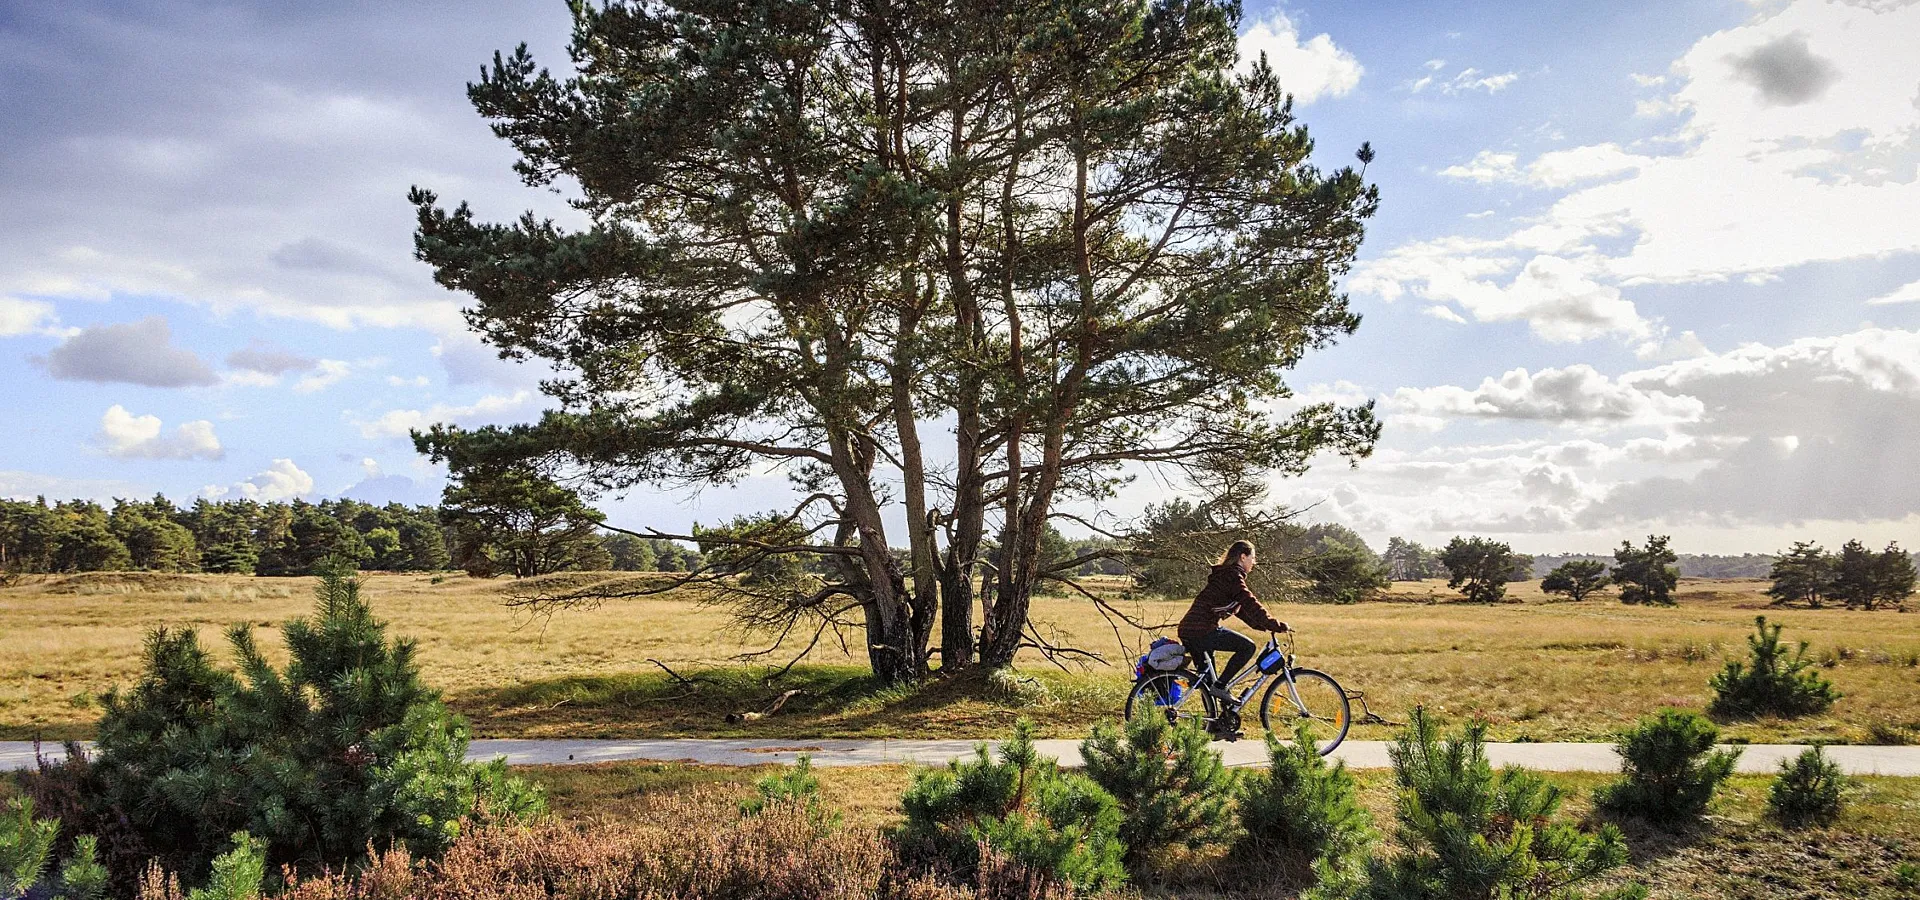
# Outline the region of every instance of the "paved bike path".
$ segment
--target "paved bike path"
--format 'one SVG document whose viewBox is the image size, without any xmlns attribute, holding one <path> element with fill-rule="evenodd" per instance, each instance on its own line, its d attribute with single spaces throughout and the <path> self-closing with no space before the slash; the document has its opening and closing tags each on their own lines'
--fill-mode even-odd
<svg viewBox="0 0 1920 900">
<path fill-rule="evenodd" d="M 557 765 L 623 761 L 681 762 L 733 766 L 789 763 L 805 752 L 816 766 L 833 767 L 910 764 L 938 764 L 972 755 L 976 740 L 915 740 L 579 739 L 479 739 L 471 742 L 467 757 L 483 761 L 502 756 L 512 765 Z M 1544 771 L 1617 772 L 1620 764 L 1610 743 L 1489 743 L 1486 755 L 1495 766 L 1513 764 Z M 1920 776 L 1920 746 L 1827 746 L 1826 753 L 1851 775 Z M 1806 748 L 1799 745 L 1746 745 L 1738 766 L 1741 772 L 1770 773 Z M 1334 753 L 1352 768 L 1384 768 L 1390 766 L 1386 741 L 1346 741 Z M 1266 761 L 1263 741 L 1251 739 L 1233 743 L 1214 743 L 1230 766 L 1263 765 Z M 35 747 L 29 742 L 0 742 L 0 771 L 32 767 Z M 1081 765 L 1077 740 L 1039 740 L 1037 750 L 1071 768 Z M 58 744 L 41 748 L 51 759 L 61 756 Z"/>
</svg>

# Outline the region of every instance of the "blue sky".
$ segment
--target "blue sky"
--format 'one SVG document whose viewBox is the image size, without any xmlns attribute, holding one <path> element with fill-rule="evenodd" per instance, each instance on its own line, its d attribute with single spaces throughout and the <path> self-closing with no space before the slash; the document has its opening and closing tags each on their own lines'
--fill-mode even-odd
<svg viewBox="0 0 1920 900">
<path fill-rule="evenodd" d="M 1304 363 L 1290 379 L 1304 398 L 1376 399 L 1388 430 L 1376 456 L 1352 469 L 1331 460 L 1272 494 L 1371 538 L 1498 534 L 1524 550 L 1601 549 L 1626 536 L 1670 532 L 1683 552 L 1769 551 L 1797 538 L 1920 541 L 1920 130 L 1920 6 L 1708 0 L 1652 3 L 1301 3 L 1249 7 L 1242 51 L 1268 53 L 1331 166 L 1370 140 L 1383 202 L 1347 288 L 1366 321 L 1353 339 Z M 193 495 L 433 500 L 442 475 L 413 455 L 405 430 L 439 420 L 468 425 L 529 419 L 541 409 L 537 371 L 497 360 L 462 330 L 460 303 L 411 259 L 408 187 L 419 183 L 499 220 L 527 209 L 564 216 L 563 198 L 523 188 L 510 170 L 513 155 L 467 106 L 462 88 L 494 50 L 525 41 L 548 63 L 563 63 L 564 7 L 547 0 L 489 4 L 340 2 L 303 4 L 95 3 L 0 5 L 0 399 L 11 427 L 0 438 L 0 495 Z M 735 490 L 628 496 L 605 504 L 619 524 L 678 528 L 766 505 L 783 482 L 757 478 Z M 1105 512 L 1124 518 L 1177 488 L 1145 477 Z"/>
</svg>

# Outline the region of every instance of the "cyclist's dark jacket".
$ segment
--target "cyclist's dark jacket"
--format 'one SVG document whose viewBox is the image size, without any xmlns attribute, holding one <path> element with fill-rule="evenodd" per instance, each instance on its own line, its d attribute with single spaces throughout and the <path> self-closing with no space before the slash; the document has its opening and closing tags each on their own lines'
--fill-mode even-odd
<svg viewBox="0 0 1920 900">
<path fill-rule="evenodd" d="M 1206 584 L 1178 625 L 1178 637 L 1183 644 L 1194 645 L 1220 627 L 1220 623 L 1228 618 L 1236 616 L 1254 628 L 1266 631 L 1284 631 L 1287 627 L 1268 612 L 1247 586 L 1244 570 L 1236 563 L 1212 566 Z"/>
</svg>

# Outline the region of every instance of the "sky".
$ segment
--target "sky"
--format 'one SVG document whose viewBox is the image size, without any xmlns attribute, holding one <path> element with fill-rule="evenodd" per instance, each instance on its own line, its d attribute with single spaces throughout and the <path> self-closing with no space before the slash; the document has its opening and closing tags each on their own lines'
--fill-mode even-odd
<svg viewBox="0 0 1920 900">
<path fill-rule="evenodd" d="M 1273 499 L 1358 530 L 1378 547 L 1395 534 L 1430 543 L 1465 533 L 1495 536 L 1526 552 L 1603 551 L 1623 538 L 1670 533 L 1680 552 L 1770 552 L 1797 540 L 1920 543 L 1920 52 L 1920 3 L 1709 0 L 1599 3 L 1252 2 L 1243 25 L 1242 58 L 1266 53 L 1315 138 L 1320 165 L 1343 166 L 1366 140 L 1382 205 L 1345 287 L 1364 321 L 1357 333 L 1289 374 L 1300 400 L 1374 401 L 1386 428 L 1374 456 L 1350 467 L 1334 457 L 1272 487 Z M 0 439 L 0 496 L 330 498 L 433 503 L 445 475 L 412 452 L 409 428 L 531 421 L 544 406 L 536 368 L 499 360 L 464 329 L 461 297 L 438 287 L 411 252 L 410 185 L 471 202 L 481 218 L 568 214 L 563 196 L 524 187 L 510 169 L 515 156 L 468 106 L 463 89 L 495 51 L 526 41 L 539 60 L 563 66 L 567 19 L 562 2 L 98 3 L 0 3 Z M 643 491 L 601 501 L 615 525 L 676 530 L 772 505 L 787 489 L 771 476 L 697 493 Z M 1145 476 L 1096 512 L 1123 521 L 1182 487 Z"/>
</svg>

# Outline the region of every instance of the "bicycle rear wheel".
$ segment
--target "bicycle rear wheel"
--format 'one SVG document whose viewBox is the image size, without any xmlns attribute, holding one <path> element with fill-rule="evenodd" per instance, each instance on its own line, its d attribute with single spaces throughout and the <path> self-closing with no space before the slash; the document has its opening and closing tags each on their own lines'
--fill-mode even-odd
<svg viewBox="0 0 1920 900">
<path fill-rule="evenodd" d="M 1351 727 L 1350 701 L 1345 691 L 1331 676 L 1314 669 L 1292 669 L 1292 688 L 1285 677 L 1277 678 L 1267 689 L 1262 699 L 1260 713 L 1263 727 L 1283 738 L 1290 737 L 1296 724 L 1307 719 L 1313 732 L 1318 753 L 1324 757 L 1343 741 Z"/>
<path fill-rule="evenodd" d="M 1124 712 L 1125 720 L 1132 721 L 1137 715 L 1162 714 L 1171 723 L 1178 725 L 1185 720 L 1197 720 L 1203 725 L 1209 724 L 1216 715 L 1216 699 L 1199 687 L 1200 675 L 1188 669 L 1171 671 L 1150 671 L 1136 681 L 1127 699 Z"/>
</svg>

